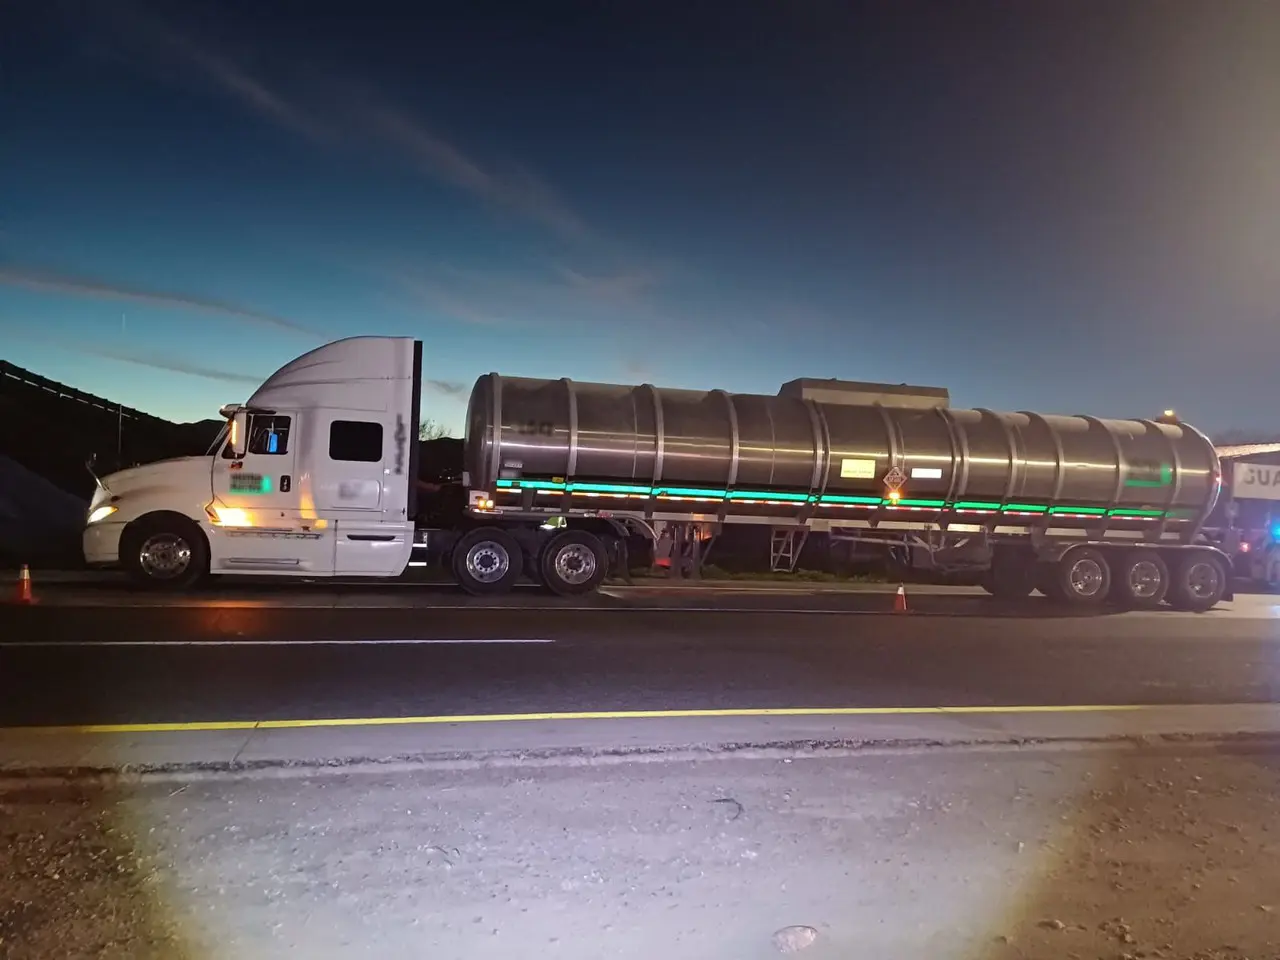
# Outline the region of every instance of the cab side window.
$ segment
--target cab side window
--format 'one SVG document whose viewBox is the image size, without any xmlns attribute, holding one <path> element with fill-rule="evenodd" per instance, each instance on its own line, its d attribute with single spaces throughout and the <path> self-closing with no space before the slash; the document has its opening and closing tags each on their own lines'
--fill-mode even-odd
<svg viewBox="0 0 1280 960">
<path fill-rule="evenodd" d="M 336 420 L 331 423 L 329 439 L 329 456 L 331 460 L 338 461 L 378 463 L 383 459 L 383 429 L 380 422 Z"/>
<path fill-rule="evenodd" d="M 254 455 L 282 455 L 287 453 L 292 419 L 288 416 L 262 414 L 250 416 L 248 429 L 249 437 L 247 452 Z M 223 449 L 222 456 L 226 460 L 234 457 L 229 442 Z"/>
</svg>

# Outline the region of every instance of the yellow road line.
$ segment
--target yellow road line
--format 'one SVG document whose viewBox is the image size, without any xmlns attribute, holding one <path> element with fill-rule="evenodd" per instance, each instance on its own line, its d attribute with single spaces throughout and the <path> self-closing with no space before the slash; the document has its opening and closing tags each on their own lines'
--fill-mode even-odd
<svg viewBox="0 0 1280 960">
<path fill-rule="evenodd" d="M 0 736 L 22 734 L 141 734 L 415 725 L 497 723 L 505 722 L 651 719 L 673 718 L 792 717 L 884 716 L 970 714 L 1033 714 L 1131 712 L 1176 708 L 1183 705 L 1153 704 L 1088 705 L 937 706 L 746 708 L 560 712 L 356 718 L 209 721 L 14 727 L 0 728 Z"/>
</svg>

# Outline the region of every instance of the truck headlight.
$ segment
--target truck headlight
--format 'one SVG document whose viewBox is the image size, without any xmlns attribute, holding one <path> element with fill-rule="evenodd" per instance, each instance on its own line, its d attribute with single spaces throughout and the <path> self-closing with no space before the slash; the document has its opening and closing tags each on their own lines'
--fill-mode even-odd
<svg viewBox="0 0 1280 960">
<path fill-rule="evenodd" d="M 117 512 L 118 507 L 109 505 L 102 505 L 92 510 L 89 514 L 86 523 L 87 525 L 99 522 Z"/>
</svg>

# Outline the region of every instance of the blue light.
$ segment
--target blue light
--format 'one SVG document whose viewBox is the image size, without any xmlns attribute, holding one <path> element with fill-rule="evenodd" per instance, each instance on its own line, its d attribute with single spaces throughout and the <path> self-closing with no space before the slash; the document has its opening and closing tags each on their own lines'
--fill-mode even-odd
<svg viewBox="0 0 1280 960">
<path fill-rule="evenodd" d="M 271 433 L 268 437 L 267 451 L 270 455 L 278 452 L 279 439 L 277 434 Z"/>
<path fill-rule="evenodd" d="M 1280 542 L 1280 525 L 1276 525 L 1271 528 L 1270 534 L 1273 541 Z"/>
</svg>

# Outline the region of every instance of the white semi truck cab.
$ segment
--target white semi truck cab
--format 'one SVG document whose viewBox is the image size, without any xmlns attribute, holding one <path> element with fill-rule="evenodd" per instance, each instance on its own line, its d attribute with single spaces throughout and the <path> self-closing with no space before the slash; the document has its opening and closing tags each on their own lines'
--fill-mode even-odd
<svg viewBox="0 0 1280 960">
<path fill-rule="evenodd" d="M 96 565 L 122 565 L 142 581 L 182 585 L 204 573 L 225 574 L 394 577 L 405 570 L 414 544 L 413 502 L 416 461 L 421 349 L 412 338 L 352 338 L 326 345 L 285 365 L 257 389 L 245 404 L 222 408 L 229 423 L 207 456 L 175 459 L 131 468 L 102 478 L 93 497 L 84 536 L 85 559 Z"/>
</svg>

